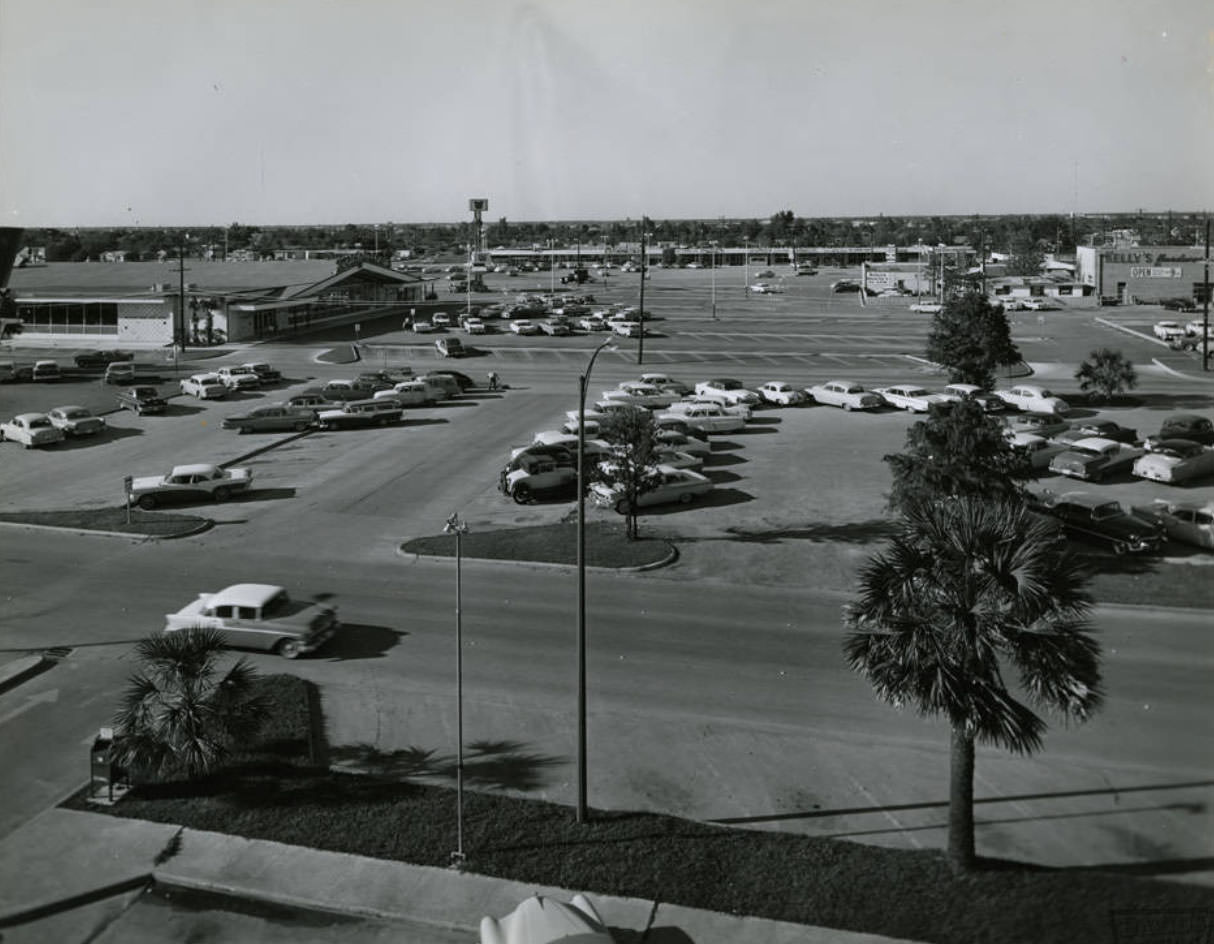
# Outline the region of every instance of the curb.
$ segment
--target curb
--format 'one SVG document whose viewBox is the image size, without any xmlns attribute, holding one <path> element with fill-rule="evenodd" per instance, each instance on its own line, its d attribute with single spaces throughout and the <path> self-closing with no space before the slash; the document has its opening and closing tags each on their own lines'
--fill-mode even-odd
<svg viewBox="0 0 1214 944">
<path fill-rule="evenodd" d="M 122 532 L 38 524 L 13 521 L 0 521 L 0 528 L 9 527 L 27 530 L 58 532 L 82 535 L 93 535 L 105 537 L 123 538 L 141 542 L 155 540 L 171 540 L 193 536 L 211 529 L 215 523 L 212 519 L 203 519 L 199 524 L 185 530 L 159 535 L 150 534 L 143 532 Z"/>
<path fill-rule="evenodd" d="M 631 573 L 648 571 L 662 568 L 675 562 L 680 558 L 677 546 L 666 540 L 668 548 L 666 555 L 658 561 L 645 564 L 623 567 L 612 567 L 593 565 L 585 565 L 587 570 L 606 573 Z M 578 568 L 576 564 L 491 558 L 480 558 L 463 555 L 462 560 L 469 563 L 512 566 L 522 566 L 554 570 L 574 571 Z M 412 557 L 415 562 L 423 560 L 456 562 L 454 555 L 436 555 L 407 551 L 402 544 L 397 544 L 395 555 L 402 557 Z"/>
<path fill-rule="evenodd" d="M 42 655 L 35 655 L 20 658 L 0 666 L 0 692 L 5 692 L 9 687 L 14 687 L 39 672 L 53 661 Z"/>
</svg>

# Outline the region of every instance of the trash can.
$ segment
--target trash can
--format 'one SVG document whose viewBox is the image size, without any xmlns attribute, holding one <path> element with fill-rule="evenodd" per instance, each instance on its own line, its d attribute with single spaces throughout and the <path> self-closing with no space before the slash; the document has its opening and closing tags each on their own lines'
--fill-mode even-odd
<svg viewBox="0 0 1214 944">
<path fill-rule="evenodd" d="M 92 802 L 114 803 L 116 790 L 119 798 L 130 788 L 126 769 L 113 761 L 114 736 L 111 728 L 101 728 L 93 742 L 90 754 L 90 785 L 87 798 Z M 104 786 L 105 799 L 98 796 L 98 783 Z"/>
</svg>

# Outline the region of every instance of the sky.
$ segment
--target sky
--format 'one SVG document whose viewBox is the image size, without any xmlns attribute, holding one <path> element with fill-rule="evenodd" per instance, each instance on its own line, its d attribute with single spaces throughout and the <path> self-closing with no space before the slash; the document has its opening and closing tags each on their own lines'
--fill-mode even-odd
<svg viewBox="0 0 1214 944">
<path fill-rule="evenodd" d="M 787 209 L 802 217 L 1208 210 L 1214 203 L 1214 4 L 1206 0 L 829 0 L 105 0 L 0 0 L 0 225 L 29 227 L 467 222 L 469 197 L 489 199 L 488 220 L 557 220 L 765 218 Z"/>
</svg>

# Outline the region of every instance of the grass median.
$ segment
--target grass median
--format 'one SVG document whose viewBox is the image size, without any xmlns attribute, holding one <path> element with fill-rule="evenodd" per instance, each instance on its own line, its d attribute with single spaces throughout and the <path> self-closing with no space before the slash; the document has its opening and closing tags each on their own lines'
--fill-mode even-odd
<svg viewBox="0 0 1214 944">
<path fill-rule="evenodd" d="M 986 860 L 973 872 L 957 875 L 936 850 L 900 850 L 786 833 L 730 828 L 655 813 L 594 810 L 589 822 L 577 825 L 571 807 L 506 795 L 491 788 L 495 771 L 527 759 L 492 755 L 479 767 L 475 749 L 464 773 L 473 786 L 464 795 L 464 843 L 469 871 L 526 883 L 661 902 L 720 912 L 946 944 L 1022 941 L 1040 943 L 1105 940 L 1121 914 L 1206 914 L 1214 905 L 1214 891 L 1207 888 L 1084 869 L 1049 869 L 1026 863 Z M 311 766 L 311 734 L 324 729 L 318 700 L 305 681 L 283 674 L 262 680 L 276 705 L 274 728 L 228 769 L 197 782 L 137 786 L 116 805 L 97 812 L 424 866 L 448 866 L 457 830 L 455 790 L 441 783 L 425 783 L 395 767 L 392 775 L 341 773 Z M 417 768 L 425 779 L 452 782 L 455 775 L 453 760 L 429 758 Z M 81 792 L 64 805 L 93 811 Z"/>
</svg>

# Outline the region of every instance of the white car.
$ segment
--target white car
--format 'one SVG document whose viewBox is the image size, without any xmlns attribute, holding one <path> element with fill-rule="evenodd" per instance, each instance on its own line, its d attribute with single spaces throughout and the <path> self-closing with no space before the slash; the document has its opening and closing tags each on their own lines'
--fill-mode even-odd
<svg viewBox="0 0 1214 944">
<path fill-rule="evenodd" d="M 435 388 L 429 387 L 423 380 L 413 380 L 399 382 L 390 390 L 378 391 L 372 395 L 372 399 L 391 399 L 402 407 L 409 406 L 430 406 L 436 402 Z"/>
<path fill-rule="evenodd" d="M 994 395 L 1000 398 L 1011 407 L 1024 412 L 1045 414 L 1066 415 L 1070 410 L 1069 404 L 1064 400 L 1053 395 L 1049 389 L 1036 385 L 1022 384 L 1006 389 L 994 390 Z"/>
<path fill-rule="evenodd" d="M 220 367 L 216 372 L 222 383 L 230 390 L 259 389 L 262 383 L 261 377 L 249 366 L 243 365 L 239 366 L 228 366 Z"/>
<path fill-rule="evenodd" d="M 436 330 L 435 326 L 431 320 L 414 320 L 412 327 L 412 331 L 415 333 L 431 333 Z"/>
<path fill-rule="evenodd" d="M 602 394 L 602 400 L 615 400 L 650 409 L 661 408 L 667 408 L 675 401 L 676 397 L 674 393 L 662 390 L 657 387 L 647 384 L 626 381 L 620 383 L 617 388 L 604 390 Z"/>
<path fill-rule="evenodd" d="M 501 919 L 488 916 L 482 918 L 480 926 L 480 944 L 556 944 L 575 941 L 581 944 L 612 944 L 614 938 L 588 899 L 581 895 L 575 895 L 569 903 L 536 895 L 521 902 L 515 910 Z"/>
<path fill-rule="evenodd" d="M 1025 301 L 1017 297 L 1007 296 L 993 296 L 990 303 L 1001 305 L 1006 312 L 1023 310 L 1027 307 Z"/>
<path fill-rule="evenodd" d="M 1006 437 L 1012 447 L 1028 456 L 1032 469 L 1043 469 L 1048 467 L 1053 458 L 1069 449 L 1069 444 L 1055 442 L 1043 436 L 1025 432 L 1015 432 Z"/>
<path fill-rule="evenodd" d="M 221 636 L 225 645 L 273 652 L 290 659 L 315 651 L 336 634 L 340 627 L 334 607 L 316 602 L 299 602 L 292 600 L 283 588 L 272 585 L 247 583 L 233 585 L 215 593 L 199 593 L 197 598 L 175 613 L 165 614 L 164 633 L 171 633 L 197 627 L 213 630 Z"/>
<path fill-rule="evenodd" d="M 17 414 L 13 419 L 0 424 L 0 441 L 6 440 L 20 443 L 27 449 L 39 446 L 52 445 L 65 440 L 64 431 L 54 426 L 47 415 L 36 413 Z"/>
<path fill-rule="evenodd" d="M 1048 311 L 1059 310 L 1060 306 L 1051 300 L 1043 297 L 1034 297 L 1025 300 L 1024 304 L 1025 310 L 1042 311 Z"/>
<path fill-rule="evenodd" d="M 101 417 L 95 416 L 87 409 L 81 406 L 71 405 L 54 408 L 47 415 L 52 425 L 62 430 L 66 437 L 74 437 L 100 434 L 106 429 L 106 421 Z"/>
<path fill-rule="evenodd" d="M 518 335 L 525 336 L 539 335 L 541 331 L 540 327 L 534 322 L 526 319 L 514 320 L 510 322 L 510 331 Z"/>
<path fill-rule="evenodd" d="M 589 332 L 606 331 L 610 330 L 611 326 L 605 317 L 597 315 L 592 315 L 578 320 L 578 325 L 581 329 Z"/>
<path fill-rule="evenodd" d="M 664 422 L 708 433 L 725 433 L 741 431 L 745 426 L 746 420 L 742 417 L 729 414 L 718 404 L 689 404 L 685 409 L 668 411 L 657 415 L 654 420 L 660 424 Z"/>
<path fill-rule="evenodd" d="M 940 303 L 930 302 L 918 302 L 909 306 L 909 310 L 913 312 L 934 314 L 942 311 L 943 307 Z"/>
<path fill-rule="evenodd" d="M 794 406 L 804 404 L 808 399 L 807 394 L 785 382 L 779 381 L 770 381 L 759 386 L 756 391 L 763 403 L 784 406 Z"/>
<path fill-rule="evenodd" d="M 861 385 L 847 381 L 833 381 L 813 386 L 806 389 L 806 393 L 817 403 L 837 406 L 847 411 L 877 409 L 885 405 L 884 399 L 877 393 L 865 390 Z"/>
<path fill-rule="evenodd" d="M 698 455 L 671 448 L 654 448 L 653 454 L 654 462 L 677 469 L 689 469 L 700 473 L 704 465 L 705 458 L 703 454 Z"/>
<path fill-rule="evenodd" d="M 945 398 L 938 394 L 932 393 L 923 388 L 913 385 L 897 385 L 888 387 L 875 389 L 874 392 L 882 396 L 888 404 L 896 408 L 915 413 L 927 413 L 931 405 L 947 402 Z"/>
<path fill-rule="evenodd" d="M 1066 476 L 1095 482 L 1121 471 L 1128 471 L 1144 453 L 1143 449 L 1129 444 L 1099 437 L 1090 437 L 1077 440 L 1070 444 L 1069 449 L 1052 459 L 1049 466 L 1050 470 Z"/>
<path fill-rule="evenodd" d="M 1189 440 L 1172 439 L 1153 442 L 1151 450 L 1137 458 L 1131 470 L 1134 476 L 1167 484 L 1176 484 L 1214 474 L 1214 449 Z"/>
<path fill-rule="evenodd" d="M 479 318 L 466 318 L 463 323 L 463 327 L 466 333 L 470 335 L 482 335 L 487 333 L 487 328 L 485 323 Z"/>
<path fill-rule="evenodd" d="M 217 373 L 197 374 L 180 381 L 179 387 L 182 394 L 191 395 L 198 399 L 221 399 L 227 396 L 228 388 Z"/>
<path fill-rule="evenodd" d="M 658 449 L 672 449 L 698 457 L 703 458 L 711 455 L 712 449 L 711 443 L 705 438 L 701 438 L 673 429 L 659 429 L 654 432 Z"/>
<path fill-rule="evenodd" d="M 714 378 L 709 380 L 698 382 L 694 389 L 695 394 L 701 396 L 710 396 L 732 404 L 744 404 L 753 407 L 761 402 L 760 396 L 755 392 L 745 388 L 741 381 L 731 378 Z"/>
<path fill-rule="evenodd" d="M 209 500 L 219 502 L 225 501 L 234 494 L 248 490 L 254 476 L 249 468 L 234 468 L 226 469 L 214 464 L 187 464 L 173 467 L 167 475 L 132 477 L 127 500 L 146 510 L 171 502 Z"/>
<path fill-rule="evenodd" d="M 561 430 L 545 430 L 537 433 L 529 446 L 514 447 L 510 453 L 513 461 L 533 446 L 561 446 L 567 449 L 576 457 L 578 438 L 576 434 Z M 584 444 L 586 456 L 606 456 L 612 454 L 612 447 L 606 441 L 598 439 L 585 439 Z"/>
<path fill-rule="evenodd" d="M 750 292 L 756 294 L 782 294 L 784 291 L 783 287 L 776 283 L 758 282 L 749 286 Z"/>
<path fill-rule="evenodd" d="M 1166 341 L 1183 338 L 1186 334 L 1185 328 L 1175 321 L 1166 320 L 1155 323 L 1152 330 L 1155 336 L 1161 340 Z"/>
<path fill-rule="evenodd" d="M 436 312 L 432 317 L 431 322 L 435 328 L 444 328 L 451 327 L 453 323 L 451 315 L 445 312 Z"/>
<path fill-rule="evenodd" d="M 1214 503 L 1176 502 L 1156 498 L 1150 506 L 1136 506 L 1132 509 L 1137 515 L 1160 521 L 1169 539 L 1209 550 L 1214 550 Z"/>
<path fill-rule="evenodd" d="M 612 329 L 613 333 L 625 337 L 637 337 L 648 336 L 650 332 L 638 321 L 626 321 L 612 321 Z"/>
<path fill-rule="evenodd" d="M 688 470 L 658 465 L 659 480 L 654 486 L 636 497 L 636 507 L 642 507 L 672 503 L 686 504 L 713 491 L 713 482 L 704 475 Z M 599 481 L 590 487 L 595 501 L 599 506 L 614 508 L 620 515 L 630 511 L 630 504 L 620 489 Z"/>
<path fill-rule="evenodd" d="M 689 409 L 703 405 L 717 406 L 726 414 L 748 420 L 752 418 L 752 409 L 748 404 L 731 403 L 721 396 L 717 396 L 704 394 L 698 395 L 693 394 L 673 402 L 666 412 L 675 413 L 684 412 Z"/>
</svg>

